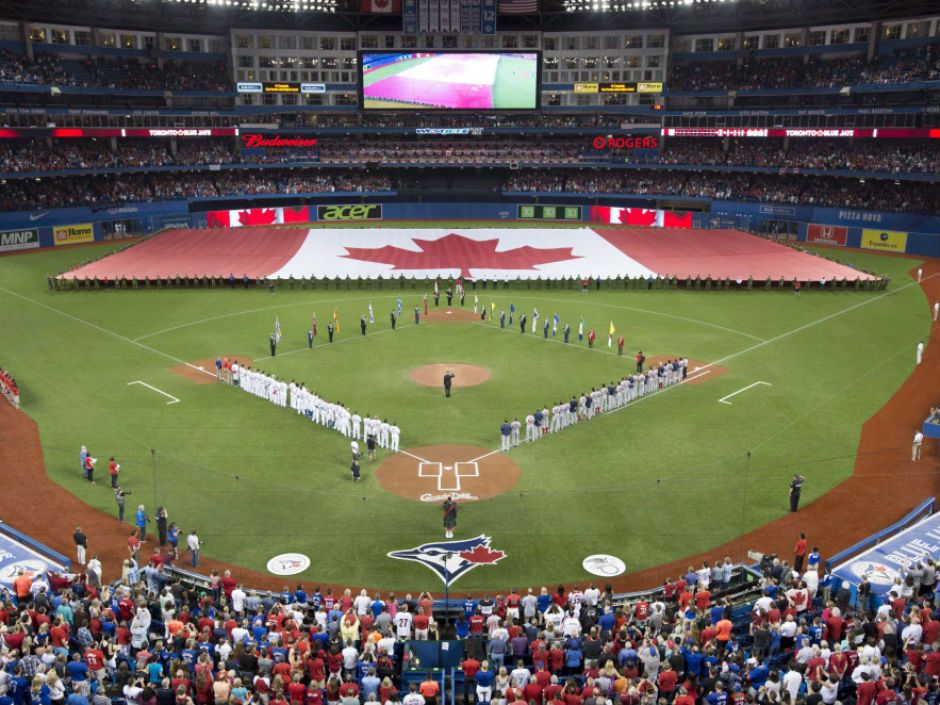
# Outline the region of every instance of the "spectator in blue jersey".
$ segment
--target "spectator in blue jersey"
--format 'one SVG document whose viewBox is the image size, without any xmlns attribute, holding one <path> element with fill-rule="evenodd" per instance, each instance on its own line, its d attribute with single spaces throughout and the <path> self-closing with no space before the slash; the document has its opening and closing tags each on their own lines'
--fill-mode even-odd
<svg viewBox="0 0 940 705">
<path fill-rule="evenodd" d="M 483 661 L 480 669 L 476 675 L 476 702 L 480 705 L 488 705 L 492 699 L 493 684 L 495 679 L 494 673 L 490 669 L 488 661 Z"/>
<path fill-rule="evenodd" d="M 473 599 L 472 595 L 468 594 L 465 600 L 462 605 L 463 613 L 465 618 L 469 620 L 475 613 L 477 608 L 477 602 Z"/>
</svg>

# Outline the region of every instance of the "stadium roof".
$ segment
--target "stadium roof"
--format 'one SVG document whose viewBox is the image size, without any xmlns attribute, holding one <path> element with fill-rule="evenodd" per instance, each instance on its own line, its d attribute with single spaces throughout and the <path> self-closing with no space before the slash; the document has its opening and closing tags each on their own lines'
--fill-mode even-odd
<svg viewBox="0 0 940 705">
<path fill-rule="evenodd" d="M 937 14 L 936 0 L 542 0 L 542 13 L 531 16 L 500 16 L 500 29 L 540 29 L 552 31 L 656 27 L 670 27 L 674 33 L 691 33 L 853 22 Z M 348 31 L 360 29 L 400 29 L 400 18 L 392 16 L 359 15 L 359 0 L 28 0 L 0 0 L 0 18 L 110 27 L 223 34 L 233 27 L 260 27 Z"/>
</svg>

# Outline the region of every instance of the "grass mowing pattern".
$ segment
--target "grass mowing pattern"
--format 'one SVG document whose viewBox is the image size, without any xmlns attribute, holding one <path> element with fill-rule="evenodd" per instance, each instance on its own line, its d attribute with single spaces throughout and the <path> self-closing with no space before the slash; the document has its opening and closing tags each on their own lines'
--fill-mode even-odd
<svg viewBox="0 0 940 705">
<path fill-rule="evenodd" d="M 386 558 L 385 553 L 441 537 L 439 510 L 383 493 L 365 465 L 365 480 L 354 487 L 348 478 L 348 442 L 284 410 L 222 386 L 197 386 L 167 372 L 171 360 L 7 293 L 25 297 L 186 361 L 232 352 L 263 359 L 276 315 L 285 335 L 277 359 L 258 363 L 264 369 L 306 382 L 322 393 L 395 420 L 403 428 L 402 447 L 449 441 L 497 447 L 499 422 L 613 377 L 632 364 L 607 353 L 605 332 L 610 319 L 626 336 L 628 350 L 715 360 L 784 336 L 727 361 L 730 373 L 708 384 L 676 388 L 612 415 L 512 452 L 523 473 L 517 492 L 463 508 L 458 535 L 489 534 L 507 559 L 461 578 L 457 590 L 584 578 L 580 561 L 590 553 L 607 552 L 624 558 L 631 570 L 705 550 L 785 512 L 787 478 L 795 469 L 808 476 L 803 502 L 810 501 L 850 473 L 861 423 L 887 399 L 913 368 L 914 346 L 929 328 L 929 303 L 904 274 L 915 261 L 861 253 L 838 253 L 841 258 L 892 276 L 891 294 L 805 291 L 799 298 L 787 292 L 601 291 L 478 290 L 482 303 L 559 316 L 576 330 L 579 315 L 598 331 L 598 350 L 563 345 L 483 324 L 420 325 L 383 333 L 397 295 L 404 297 L 404 324 L 424 291 L 165 290 L 50 293 L 44 275 L 115 247 L 105 245 L 0 258 L 1 361 L 19 378 L 26 410 L 39 422 L 49 475 L 93 506 L 113 511 L 111 491 L 81 482 L 77 450 L 83 442 L 101 459 L 116 454 L 135 501 L 167 505 L 184 532 L 197 527 L 211 556 L 262 570 L 268 557 L 284 551 L 310 554 L 313 567 L 301 578 L 393 588 L 439 588 L 439 581 L 425 567 Z M 490 383 L 458 392 L 448 405 L 437 391 L 407 381 L 410 367 L 439 360 L 484 365 L 494 373 Z M 334 307 L 340 312 L 342 344 L 323 345 L 325 324 Z M 307 351 L 304 337 L 314 310 L 322 328 L 315 351 Z M 372 301 L 377 323 L 363 339 L 357 322 Z M 773 384 L 739 394 L 728 407 L 716 400 L 760 379 Z M 174 405 L 131 380 L 143 380 L 183 400 Z M 749 479 L 746 507 L 742 490 L 745 472 Z M 825 322 L 787 333 L 844 310 Z"/>
</svg>

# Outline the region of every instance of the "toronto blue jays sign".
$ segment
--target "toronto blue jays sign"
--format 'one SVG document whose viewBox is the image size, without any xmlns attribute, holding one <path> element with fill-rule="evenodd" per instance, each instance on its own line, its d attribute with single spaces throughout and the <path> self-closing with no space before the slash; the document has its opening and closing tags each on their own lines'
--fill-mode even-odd
<svg viewBox="0 0 940 705">
<path fill-rule="evenodd" d="M 416 562 L 422 564 L 439 576 L 448 588 L 463 575 L 480 566 L 487 565 L 494 565 L 506 556 L 506 552 L 490 549 L 492 538 L 482 534 L 474 539 L 453 540 L 423 544 L 415 548 L 389 552 L 387 555 L 392 558 Z"/>
<path fill-rule="evenodd" d="M 844 581 L 856 585 L 866 577 L 871 585 L 873 593 L 880 595 L 888 592 L 898 579 L 902 579 L 907 570 L 929 558 L 940 559 L 940 513 L 937 513 L 846 561 L 833 569 L 833 574 Z"/>
</svg>

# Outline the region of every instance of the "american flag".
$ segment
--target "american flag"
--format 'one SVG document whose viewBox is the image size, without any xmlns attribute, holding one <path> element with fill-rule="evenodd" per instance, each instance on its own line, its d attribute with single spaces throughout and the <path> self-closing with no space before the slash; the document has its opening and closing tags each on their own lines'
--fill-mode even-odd
<svg viewBox="0 0 940 705">
<path fill-rule="evenodd" d="M 538 12 L 538 0 L 498 0 L 497 7 L 498 14 L 534 14 Z"/>
</svg>

